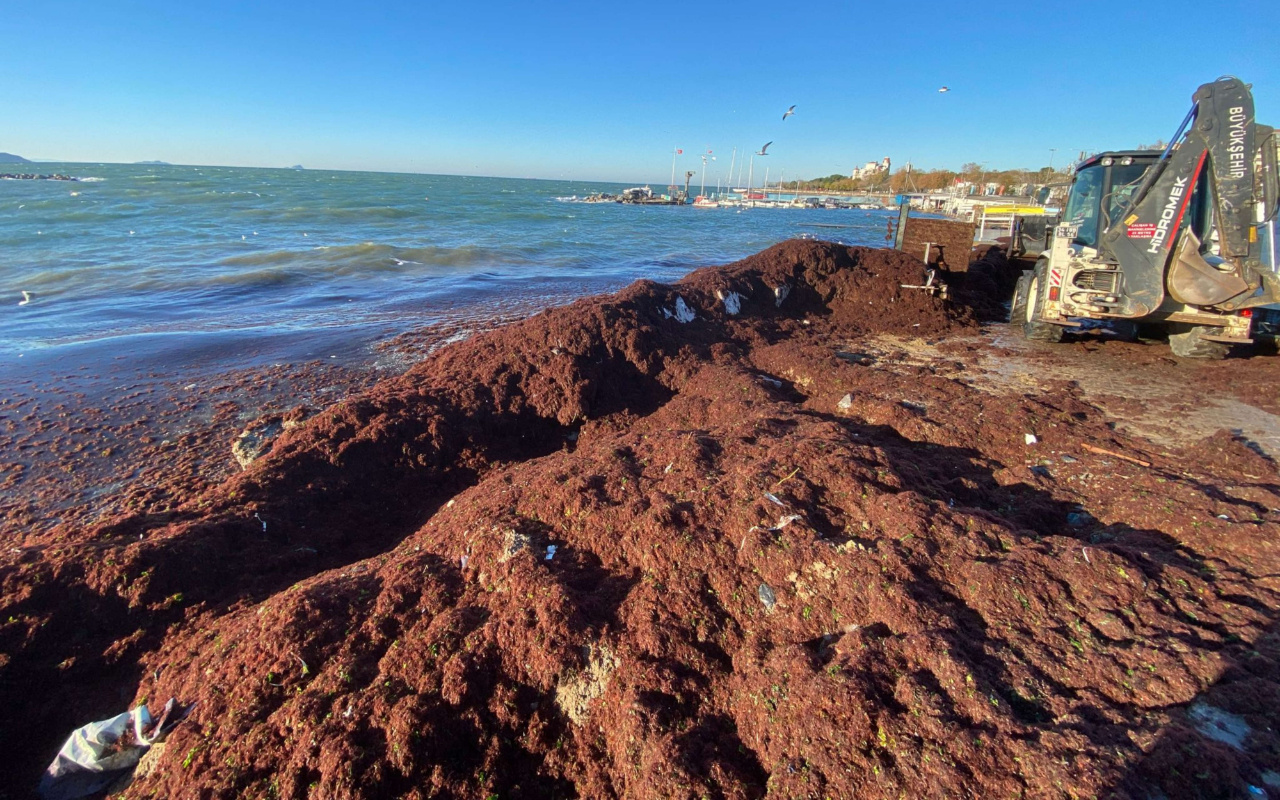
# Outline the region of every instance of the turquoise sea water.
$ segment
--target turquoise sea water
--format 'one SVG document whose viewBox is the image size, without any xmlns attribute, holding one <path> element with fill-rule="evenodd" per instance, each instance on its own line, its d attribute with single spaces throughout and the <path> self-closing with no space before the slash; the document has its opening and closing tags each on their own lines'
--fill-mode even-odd
<svg viewBox="0 0 1280 800">
<path fill-rule="evenodd" d="M 178 166 L 37 164 L 23 170 L 75 175 L 84 181 L 0 181 L 0 379 L 37 376 L 42 368 L 84 368 L 106 359 L 135 361 L 161 373 L 179 373 L 190 364 L 241 366 L 252 360 L 326 357 L 336 352 L 358 357 L 377 340 L 427 324 L 523 314 L 589 294 L 615 290 L 638 278 L 671 281 L 698 267 L 735 260 L 784 239 L 805 235 L 863 244 L 882 244 L 887 212 L 848 210 L 701 209 L 570 203 L 564 198 L 625 187 L 594 183 L 425 175 Z M 812 228 L 813 223 L 848 227 Z"/>
</svg>

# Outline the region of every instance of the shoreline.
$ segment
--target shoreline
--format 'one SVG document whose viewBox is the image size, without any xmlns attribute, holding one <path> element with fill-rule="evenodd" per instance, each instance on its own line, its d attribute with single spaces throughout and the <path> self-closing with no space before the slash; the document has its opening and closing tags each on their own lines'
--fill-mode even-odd
<svg viewBox="0 0 1280 800">
<path fill-rule="evenodd" d="M 302 349 L 272 354 L 279 357 L 213 355 L 207 360 L 188 357 L 175 364 L 156 353 L 140 365 L 135 357 L 58 358 L 53 364 L 42 366 L 40 380 L 15 373 L 0 380 L 0 451 L 14 454 L 0 482 L 0 540 L 11 547 L 42 543 L 56 528 L 92 524 L 125 512 L 154 513 L 167 512 L 178 498 L 196 493 L 239 472 L 232 446 L 240 434 L 267 418 L 328 405 L 406 371 L 444 345 L 523 319 L 526 315 L 491 314 L 413 327 L 399 334 L 380 336 L 354 347 L 320 346 L 338 355 L 297 359 Z M 96 349 L 114 353 L 119 346 L 95 344 Z"/>
<path fill-rule="evenodd" d="M 904 253 L 792 240 L 730 265 L 698 270 L 672 285 L 642 281 L 433 349 L 458 331 L 407 335 L 398 345 L 433 353 L 393 378 L 313 372 L 305 386 L 353 378 L 363 387 L 278 435 L 269 451 L 241 473 L 210 473 L 159 504 L 1 553 L 0 697 L 25 724 L 0 731 L 30 786 L 66 731 L 144 698 L 200 700 L 194 723 L 180 727 L 130 794 L 232 797 L 276 787 L 282 795 L 372 796 L 408 792 L 654 796 L 707 793 L 860 796 L 1076 791 L 1176 790 L 1180 768 L 1239 789 L 1272 768 L 1280 721 L 1265 699 L 1280 692 L 1280 643 L 1275 636 L 1280 494 L 1273 462 L 1230 433 L 1175 440 L 1155 424 L 1189 402 L 1195 386 L 1226 386 L 1270 425 L 1275 359 L 1180 364 L 1150 346 L 1088 336 L 1055 352 L 999 342 L 988 322 L 1013 271 L 998 264 L 953 277 L 953 304 L 920 290 L 924 265 Z M 1103 375 L 1179 374 L 1138 409 L 1106 381 L 1073 387 L 1071 375 L 1095 367 Z M 1244 720 L 1252 734 L 1239 751 L 1205 737 L 1187 706 L 1196 703 Z M 199 396 L 215 430 L 193 447 L 215 448 L 238 414 L 211 389 Z M 186 463 L 147 451 L 160 483 Z M 1083 444 L 1140 458 L 1151 468 L 1082 451 Z M 254 381 L 225 380 L 228 397 Z M 270 376 L 286 392 L 297 375 Z"/>
</svg>

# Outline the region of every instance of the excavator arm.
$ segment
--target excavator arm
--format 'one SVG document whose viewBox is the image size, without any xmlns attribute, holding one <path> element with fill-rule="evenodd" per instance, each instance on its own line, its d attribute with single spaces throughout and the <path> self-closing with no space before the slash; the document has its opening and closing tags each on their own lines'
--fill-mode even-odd
<svg viewBox="0 0 1280 800">
<path fill-rule="evenodd" d="M 1169 145 L 1100 243 L 1103 256 L 1117 263 L 1124 277 L 1124 298 L 1118 311 L 1126 317 L 1146 316 L 1159 307 L 1166 294 L 1181 303 L 1227 311 L 1280 301 L 1280 285 L 1261 261 L 1257 233 L 1260 206 L 1275 205 L 1264 200 L 1266 161 L 1259 153 L 1262 143 L 1273 150 L 1272 129 L 1255 123 L 1253 99 L 1248 86 L 1232 77 L 1201 86 L 1193 96 L 1194 105 Z M 1187 218 L 1192 197 L 1201 181 L 1206 183 L 1204 201 L 1211 204 L 1212 229 L 1217 233 L 1217 254 L 1207 255 Z M 1274 153 L 1269 167 L 1274 174 Z"/>
</svg>

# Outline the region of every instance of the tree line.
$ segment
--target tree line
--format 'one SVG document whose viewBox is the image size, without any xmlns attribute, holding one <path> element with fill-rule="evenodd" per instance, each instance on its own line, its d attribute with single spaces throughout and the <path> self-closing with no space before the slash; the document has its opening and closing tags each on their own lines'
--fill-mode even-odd
<svg viewBox="0 0 1280 800">
<path fill-rule="evenodd" d="M 1052 168 L 1047 166 L 1037 169 L 986 170 L 979 164 L 971 162 L 963 165 L 959 171 L 941 169 L 935 170 L 918 170 L 902 167 L 890 173 L 876 173 L 855 179 L 843 174 L 833 174 L 825 177 L 787 182 L 784 188 L 797 191 L 818 191 L 925 192 L 947 189 L 960 180 L 976 184 L 993 184 L 1005 187 L 1006 193 L 1028 184 L 1040 185 L 1067 181 L 1070 175 L 1070 167 Z"/>
<path fill-rule="evenodd" d="M 927 192 L 945 189 L 960 181 L 981 185 L 989 183 L 1004 187 L 1006 194 L 1028 184 L 1040 185 L 1065 182 L 1070 179 L 1072 167 L 1068 165 L 1056 168 L 1046 166 L 1038 169 L 986 170 L 982 164 L 970 162 L 963 165 L 959 171 L 943 170 L 914 170 L 909 167 L 902 167 L 891 173 L 880 172 L 854 179 L 839 173 L 815 179 L 793 181 L 785 184 L 785 189 L 799 191 L 821 191 L 825 190 L 881 192 Z M 1164 150 L 1167 144 L 1162 138 L 1153 143 L 1137 145 L 1137 150 Z"/>
</svg>

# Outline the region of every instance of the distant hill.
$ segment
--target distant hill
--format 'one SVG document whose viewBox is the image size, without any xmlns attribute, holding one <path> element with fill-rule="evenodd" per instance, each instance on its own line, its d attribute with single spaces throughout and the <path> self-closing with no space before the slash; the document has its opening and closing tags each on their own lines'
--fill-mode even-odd
<svg viewBox="0 0 1280 800">
<path fill-rule="evenodd" d="M 147 160 L 145 161 L 134 162 L 135 164 L 140 165 L 158 165 L 167 166 L 172 165 L 168 162 L 157 160 Z"/>
<path fill-rule="evenodd" d="M 29 160 L 20 156 L 4 152 L 0 152 L 0 163 L 31 163 Z"/>
<path fill-rule="evenodd" d="M 295 165 L 290 168 L 290 169 L 297 170 L 304 170 L 305 168 L 301 165 Z"/>
</svg>

